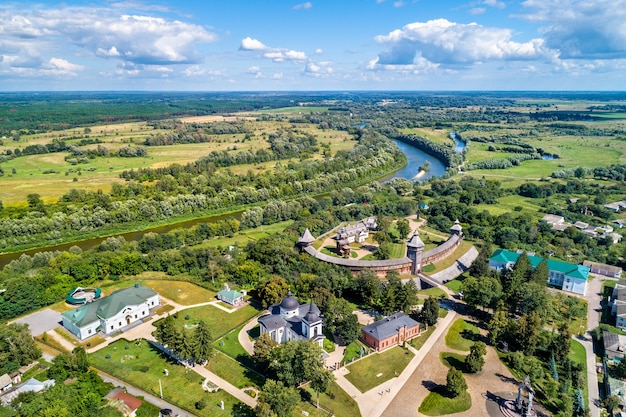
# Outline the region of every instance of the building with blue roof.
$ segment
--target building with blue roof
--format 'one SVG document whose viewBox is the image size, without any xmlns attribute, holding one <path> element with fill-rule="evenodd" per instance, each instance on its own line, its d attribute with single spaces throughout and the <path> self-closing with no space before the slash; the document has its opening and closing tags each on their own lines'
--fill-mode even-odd
<svg viewBox="0 0 626 417">
<path fill-rule="evenodd" d="M 546 259 L 548 270 L 548 284 L 555 286 L 565 291 L 583 295 L 585 294 L 588 277 L 590 272 L 590 268 L 584 265 L 574 264 L 556 260 Z M 492 255 L 489 260 L 489 267 L 499 272 L 503 269 L 512 269 L 522 252 L 514 252 L 503 249 L 497 249 Z M 536 268 L 545 258 L 532 255 L 528 255 L 532 269 Z"/>
</svg>

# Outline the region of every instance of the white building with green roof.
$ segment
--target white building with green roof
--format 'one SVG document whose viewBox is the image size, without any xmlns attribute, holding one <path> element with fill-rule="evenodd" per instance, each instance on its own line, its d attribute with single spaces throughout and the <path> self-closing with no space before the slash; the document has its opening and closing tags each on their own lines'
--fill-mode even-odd
<svg viewBox="0 0 626 417">
<path fill-rule="evenodd" d="M 82 340 L 94 335 L 101 331 L 106 334 L 111 334 L 144 319 L 149 316 L 150 310 L 160 305 L 159 294 L 148 288 L 137 284 L 131 287 L 115 291 L 108 296 L 86 304 L 62 314 L 63 326 L 78 338 Z"/>
<path fill-rule="evenodd" d="M 546 259 L 548 270 L 548 284 L 558 287 L 565 291 L 585 295 L 587 281 L 590 270 L 589 266 L 574 264 L 556 260 Z M 499 272 L 504 268 L 511 269 L 518 260 L 521 253 L 501 249 L 497 249 L 493 254 L 489 260 L 489 266 Z M 545 258 L 532 255 L 528 255 L 532 268 L 536 268 Z"/>
</svg>

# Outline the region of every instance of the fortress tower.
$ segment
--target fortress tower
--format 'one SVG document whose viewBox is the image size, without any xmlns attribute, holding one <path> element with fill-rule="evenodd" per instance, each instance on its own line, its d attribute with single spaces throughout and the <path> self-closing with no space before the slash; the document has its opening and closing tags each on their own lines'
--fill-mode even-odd
<svg viewBox="0 0 626 417">
<path fill-rule="evenodd" d="M 416 231 L 407 243 L 407 257 L 411 260 L 412 264 L 411 269 L 411 274 L 415 275 L 421 271 L 421 267 L 423 251 L 425 246 L 423 242 L 420 238 L 416 229 Z"/>
</svg>

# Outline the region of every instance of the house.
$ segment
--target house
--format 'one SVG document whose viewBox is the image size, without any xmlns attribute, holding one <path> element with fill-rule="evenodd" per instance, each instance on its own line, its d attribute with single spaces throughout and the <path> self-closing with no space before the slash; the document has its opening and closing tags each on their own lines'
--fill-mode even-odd
<svg viewBox="0 0 626 417">
<path fill-rule="evenodd" d="M 382 319 L 362 328 L 361 333 L 361 340 L 369 346 L 378 351 L 382 351 L 395 346 L 399 345 L 416 337 L 420 334 L 420 330 L 419 323 L 403 313 L 398 313 Z"/>
<path fill-rule="evenodd" d="M 223 289 L 217 293 L 217 298 L 222 301 L 233 306 L 236 306 L 242 304 L 244 299 L 245 294 L 229 288 L 228 284 L 225 284 Z"/>
<path fill-rule="evenodd" d="M 159 295 L 152 290 L 138 284 L 134 286 L 116 291 L 108 296 L 86 304 L 62 314 L 62 322 L 64 327 L 78 338 L 82 340 L 101 331 L 108 335 L 136 323 L 140 322 L 149 316 L 151 310 L 160 305 Z"/>
<path fill-rule="evenodd" d="M 624 223 L 626 223 L 626 221 L 623 219 L 618 219 L 613 221 L 612 222 L 613 226 L 614 226 L 621 229 L 622 228 L 624 227 Z"/>
<path fill-rule="evenodd" d="M 548 284 L 561 288 L 562 290 L 584 295 L 590 268 L 587 266 L 574 264 L 550 259 L 546 259 L 548 270 Z M 504 268 L 511 269 L 518 260 L 521 253 L 501 249 L 497 249 L 493 254 L 489 260 L 489 267 L 499 272 Z M 528 256 L 533 269 L 539 265 L 544 258 L 532 255 Z"/>
<path fill-rule="evenodd" d="M 323 322 L 319 308 L 312 302 L 305 304 L 300 304 L 298 300 L 289 291 L 286 297 L 278 304 L 273 305 L 268 309 L 269 313 L 259 318 L 260 330 L 260 334 L 269 333 L 271 339 L 280 344 L 292 340 L 314 341 L 322 348 L 325 337 L 323 334 Z"/>
<path fill-rule="evenodd" d="M 590 272 L 599 274 L 610 277 L 617 278 L 621 278 L 622 269 L 619 267 L 591 261 L 585 260 L 582 264 L 590 268 Z"/>
<path fill-rule="evenodd" d="M 127 393 L 121 388 L 116 388 L 107 394 L 104 398 L 108 399 L 110 404 L 119 411 L 126 417 L 135 417 L 137 409 L 142 405 L 143 401 Z"/>
<path fill-rule="evenodd" d="M 620 212 L 621 210 L 626 209 L 626 200 L 622 200 L 612 203 L 604 204 L 603 206 L 608 209 L 616 213 Z"/>
<path fill-rule="evenodd" d="M 34 378 L 32 378 L 17 386 L 13 389 L 0 396 L 0 403 L 5 406 L 9 404 L 22 393 L 29 392 L 39 392 L 52 386 L 56 384 L 54 380 L 39 381 Z"/>
<path fill-rule="evenodd" d="M 542 220 L 551 225 L 559 224 L 563 224 L 565 221 L 564 217 L 562 216 L 555 215 L 551 214 L 545 214 L 547 215 L 543 216 Z"/>
<path fill-rule="evenodd" d="M 619 399 L 619 403 L 622 407 L 626 406 L 626 382 L 619 379 L 608 376 L 608 380 L 605 384 L 606 396 L 614 395 Z M 616 417 L 624 416 L 623 411 L 613 415 Z"/>
<path fill-rule="evenodd" d="M 577 220 L 574 224 L 575 227 L 581 230 L 587 229 L 589 226 L 589 224 L 584 222 L 578 221 Z"/>
<path fill-rule="evenodd" d="M 626 280 L 620 278 L 618 282 L 614 287 L 610 298 L 609 303 L 611 307 L 611 314 L 615 317 L 616 323 L 616 327 L 623 330 L 626 330 Z"/>
<path fill-rule="evenodd" d="M 363 243 L 369 236 L 369 231 L 377 228 L 377 222 L 376 217 L 369 217 L 364 219 L 353 225 L 348 224 L 347 226 L 340 227 L 335 238 L 338 242 L 341 240 L 346 240 L 350 243 L 358 242 L 359 243 Z"/>
<path fill-rule="evenodd" d="M 626 346 L 626 336 L 619 335 L 608 331 L 603 331 L 603 341 L 605 356 L 610 360 L 616 359 L 620 359 L 624 357 Z"/>
<path fill-rule="evenodd" d="M 0 392 L 4 392 L 9 390 L 12 386 L 13 382 L 11 378 L 8 374 L 3 374 L 5 375 L 0 376 Z"/>
</svg>

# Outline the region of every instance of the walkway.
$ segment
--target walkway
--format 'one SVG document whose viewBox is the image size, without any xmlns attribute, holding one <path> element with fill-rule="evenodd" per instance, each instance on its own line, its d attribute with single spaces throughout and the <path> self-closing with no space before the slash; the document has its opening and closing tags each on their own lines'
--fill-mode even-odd
<svg viewBox="0 0 626 417">
<path fill-rule="evenodd" d="M 253 328 L 258 324 L 257 317 L 249 321 L 241 330 L 238 335 L 238 340 L 240 344 L 248 354 L 252 356 L 254 353 L 254 342 L 250 339 L 249 335 L 249 331 Z"/>
<path fill-rule="evenodd" d="M 442 284 L 451 280 L 457 277 L 467 270 L 471 265 L 478 255 L 478 250 L 473 246 L 464 254 L 451 266 L 443 270 L 428 276 L 433 280 L 438 282 Z"/>
<path fill-rule="evenodd" d="M 190 368 L 203 377 L 208 379 L 212 382 L 231 395 L 236 398 L 243 403 L 253 408 L 255 408 L 257 404 L 257 400 L 253 398 L 238 388 L 208 370 L 202 365 L 197 364 Z"/>
<path fill-rule="evenodd" d="M 437 341 L 447 330 L 457 316 L 456 312 L 450 311 L 446 317 L 439 320 L 435 330 L 423 346 L 419 351 L 409 347 L 415 354 L 415 356 L 399 376 L 391 379 L 364 393 L 362 393 L 347 380 L 344 376 L 349 372 L 344 366 L 334 372 L 335 377 L 337 382 L 344 391 L 354 398 L 358 405 L 362 417 L 377 417 L 382 415 L 384 411 L 394 399 L 425 358 L 427 354 Z"/>
</svg>

